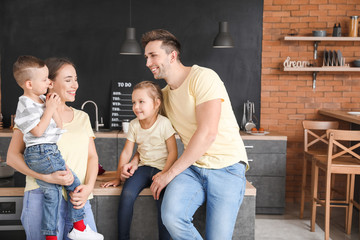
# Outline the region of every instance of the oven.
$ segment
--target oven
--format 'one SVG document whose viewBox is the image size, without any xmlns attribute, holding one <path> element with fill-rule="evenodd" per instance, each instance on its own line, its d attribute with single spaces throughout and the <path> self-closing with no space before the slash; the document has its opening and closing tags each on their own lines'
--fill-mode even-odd
<svg viewBox="0 0 360 240">
<path fill-rule="evenodd" d="M 26 239 L 25 232 L 20 219 L 22 210 L 23 202 L 23 196 L 0 196 L 0 235 L 2 240 L 13 240 L 11 239 L 21 240 Z M 25 176 L 20 173 L 15 172 L 14 176 L 9 178 L 0 178 L 0 188 L 9 188 L 24 187 L 25 183 Z"/>
</svg>

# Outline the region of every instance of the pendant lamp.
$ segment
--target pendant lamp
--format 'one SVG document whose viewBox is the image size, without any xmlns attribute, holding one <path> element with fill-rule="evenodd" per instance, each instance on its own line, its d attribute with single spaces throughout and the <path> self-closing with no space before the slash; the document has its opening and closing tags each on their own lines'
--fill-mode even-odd
<svg viewBox="0 0 360 240">
<path fill-rule="evenodd" d="M 140 46 L 136 40 L 135 38 L 135 34 L 136 32 L 135 28 L 131 27 L 131 0 L 130 1 L 130 28 L 129 26 L 126 30 L 126 39 L 122 45 L 120 49 L 120 54 L 123 55 L 140 55 L 142 54 Z"/>
<path fill-rule="evenodd" d="M 228 22 L 219 22 L 219 32 L 215 38 L 214 42 L 213 43 L 213 48 L 232 48 L 234 47 L 234 43 L 232 38 L 228 30 Z"/>
</svg>

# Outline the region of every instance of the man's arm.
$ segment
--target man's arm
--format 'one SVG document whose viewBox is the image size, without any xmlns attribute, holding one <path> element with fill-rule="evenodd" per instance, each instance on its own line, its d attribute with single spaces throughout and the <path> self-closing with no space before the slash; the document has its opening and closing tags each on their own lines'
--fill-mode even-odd
<svg viewBox="0 0 360 240">
<path fill-rule="evenodd" d="M 218 126 L 220 118 L 221 111 L 221 107 L 222 99 L 215 99 L 199 104 L 196 108 L 196 112 L 197 128 L 194 134 L 191 138 L 187 147 L 183 153 L 180 157 L 170 168 L 170 169 L 161 176 L 155 179 L 153 185 L 153 193 L 161 192 L 161 191 L 170 181 L 200 158 L 202 156 L 203 156 L 215 140 L 218 130 Z"/>
</svg>

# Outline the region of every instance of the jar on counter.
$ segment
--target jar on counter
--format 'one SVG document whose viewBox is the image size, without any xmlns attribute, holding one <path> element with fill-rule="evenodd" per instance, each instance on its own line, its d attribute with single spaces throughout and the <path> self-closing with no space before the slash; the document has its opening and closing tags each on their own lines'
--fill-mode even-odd
<svg viewBox="0 0 360 240">
<path fill-rule="evenodd" d="M 352 16 L 350 17 L 349 30 L 349 37 L 357 37 L 358 33 L 358 16 Z"/>
</svg>

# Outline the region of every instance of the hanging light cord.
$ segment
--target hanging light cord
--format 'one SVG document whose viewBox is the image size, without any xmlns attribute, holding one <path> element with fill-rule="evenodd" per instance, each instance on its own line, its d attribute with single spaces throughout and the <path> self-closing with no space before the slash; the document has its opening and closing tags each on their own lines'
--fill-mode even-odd
<svg viewBox="0 0 360 240">
<path fill-rule="evenodd" d="M 129 13 L 130 19 L 130 28 L 132 26 L 131 19 L 131 0 L 130 1 L 130 15 Z"/>
</svg>

